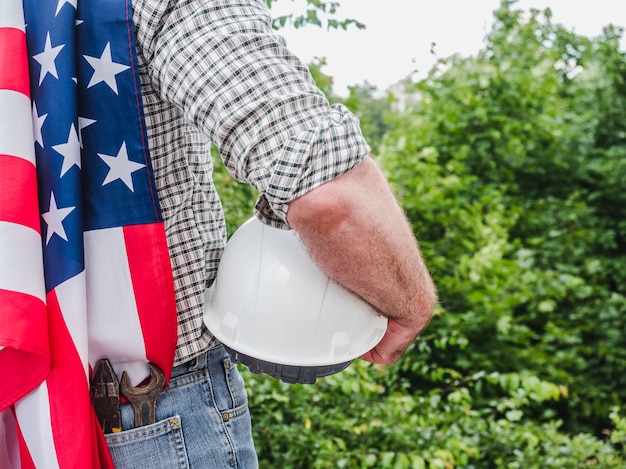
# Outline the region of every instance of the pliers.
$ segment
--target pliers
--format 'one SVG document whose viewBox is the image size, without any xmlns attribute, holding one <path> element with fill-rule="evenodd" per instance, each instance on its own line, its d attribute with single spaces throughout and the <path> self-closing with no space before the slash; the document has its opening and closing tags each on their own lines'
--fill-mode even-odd
<svg viewBox="0 0 626 469">
<path fill-rule="evenodd" d="M 92 403 L 99 421 L 104 433 L 116 433 L 122 430 L 120 411 L 120 401 L 119 382 L 111 364 L 108 359 L 103 359 L 98 362 L 96 367 L 91 387 L 91 393 Z"/>
</svg>

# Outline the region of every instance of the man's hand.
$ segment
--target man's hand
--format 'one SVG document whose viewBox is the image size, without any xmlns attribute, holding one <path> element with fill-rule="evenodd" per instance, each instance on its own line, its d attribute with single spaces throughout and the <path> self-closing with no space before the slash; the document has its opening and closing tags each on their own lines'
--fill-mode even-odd
<svg viewBox="0 0 626 469">
<path fill-rule="evenodd" d="M 434 285 L 421 257 L 417 242 L 403 212 L 394 197 L 386 180 L 374 161 L 367 157 L 353 169 L 290 203 L 287 218 L 289 223 L 297 232 L 313 258 L 326 274 L 367 301 L 389 319 L 388 329 L 381 342 L 361 358 L 376 363 L 394 363 L 429 322 L 437 299 Z"/>
<path fill-rule="evenodd" d="M 391 364 L 396 362 L 411 344 L 415 339 L 419 332 L 415 330 L 402 326 L 393 319 L 389 319 L 387 330 L 383 338 L 373 349 L 360 357 L 361 359 L 378 364 Z"/>
</svg>

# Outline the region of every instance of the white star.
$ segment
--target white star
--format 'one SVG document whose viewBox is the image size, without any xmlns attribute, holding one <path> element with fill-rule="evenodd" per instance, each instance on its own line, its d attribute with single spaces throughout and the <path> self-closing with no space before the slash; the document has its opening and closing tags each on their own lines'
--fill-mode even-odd
<svg viewBox="0 0 626 469">
<path fill-rule="evenodd" d="M 56 10 L 55 17 L 56 17 L 65 3 L 69 3 L 70 5 L 74 7 L 75 11 L 77 8 L 77 0 L 58 0 L 57 8 Z"/>
<path fill-rule="evenodd" d="M 39 86 L 41 84 L 48 73 L 58 79 L 58 75 L 55 63 L 56 58 L 64 46 L 63 44 L 53 47 L 51 46 L 50 35 L 48 31 L 43 52 L 42 52 L 33 56 L 36 61 L 40 63 L 41 67 L 39 82 Z"/>
<path fill-rule="evenodd" d="M 108 165 L 110 169 L 105 179 L 102 184 L 102 186 L 119 179 L 134 193 L 134 189 L 132 179 L 132 173 L 146 166 L 129 160 L 125 142 L 123 142 L 117 156 L 106 155 L 98 153 L 98 156 Z"/>
<path fill-rule="evenodd" d="M 64 219 L 76 208 L 74 207 L 58 208 L 56 202 L 53 191 L 51 193 L 49 211 L 41 215 L 47 225 L 47 235 L 46 244 L 48 244 L 51 238 L 55 233 L 64 240 L 68 241 L 67 235 L 64 228 L 63 223 Z"/>
<path fill-rule="evenodd" d="M 33 102 L 33 107 L 32 114 L 34 133 L 35 140 L 43 149 L 44 147 L 42 132 L 42 127 L 46 118 L 47 118 L 48 114 L 45 114 L 41 116 L 38 115 L 37 107 L 35 102 Z"/>
<path fill-rule="evenodd" d="M 78 136 L 73 123 L 69 131 L 68 139 L 66 143 L 52 146 L 53 149 L 64 157 L 61 173 L 61 177 L 75 165 L 80 169 L 81 168 L 80 147 Z"/>
<path fill-rule="evenodd" d="M 82 130 L 87 127 L 97 122 L 97 121 L 92 119 L 80 117 L 78 117 L 79 136 L 80 148 L 82 149 L 83 147 Z"/>
<path fill-rule="evenodd" d="M 100 58 L 97 58 L 85 55 L 84 56 L 94 70 L 94 73 L 87 87 L 87 89 L 101 82 L 105 82 L 113 91 L 116 95 L 118 92 L 117 85 L 115 76 L 120 73 L 131 67 L 112 61 L 110 47 L 110 43 L 107 44 Z"/>
</svg>

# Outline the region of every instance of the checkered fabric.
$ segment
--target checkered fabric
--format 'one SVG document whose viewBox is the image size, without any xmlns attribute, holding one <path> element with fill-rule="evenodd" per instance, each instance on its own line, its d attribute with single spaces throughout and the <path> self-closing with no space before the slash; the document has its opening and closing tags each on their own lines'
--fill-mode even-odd
<svg viewBox="0 0 626 469">
<path fill-rule="evenodd" d="M 306 67 L 286 47 L 285 41 L 272 30 L 266 0 L 133 0 L 133 20 L 135 24 L 145 115 L 157 187 L 164 217 L 175 282 L 178 313 L 178 340 L 175 364 L 184 362 L 219 343 L 202 324 L 202 307 L 205 289 L 213 280 L 226 239 L 225 222 L 220 201 L 212 182 L 211 142 L 217 146 L 228 170 L 238 180 L 252 185 L 262 193 L 256 205 L 256 214 L 264 223 L 287 229 L 286 214 L 289 202 L 354 167 L 370 150 L 362 135 L 357 118 L 341 105 L 330 105 L 313 81 Z"/>
</svg>

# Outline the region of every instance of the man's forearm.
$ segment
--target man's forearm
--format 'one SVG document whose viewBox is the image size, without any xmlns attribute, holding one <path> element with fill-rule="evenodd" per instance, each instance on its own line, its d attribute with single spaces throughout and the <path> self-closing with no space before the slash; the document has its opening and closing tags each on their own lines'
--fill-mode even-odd
<svg viewBox="0 0 626 469">
<path fill-rule="evenodd" d="M 390 320 L 388 331 L 380 346 L 367 359 L 381 363 L 390 363 L 395 361 L 427 324 L 430 319 L 436 300 L 435 288 L 421 255 L 417 243 L 404 214 L 394 197 L 386 180 L 374 161 L 368 157 L 347 173 L 319 187 L 290 203 L 287 216 L 289 224 L 297 231 L 313 258 L 328 275 L 369 302 Z"/>
</svg>

